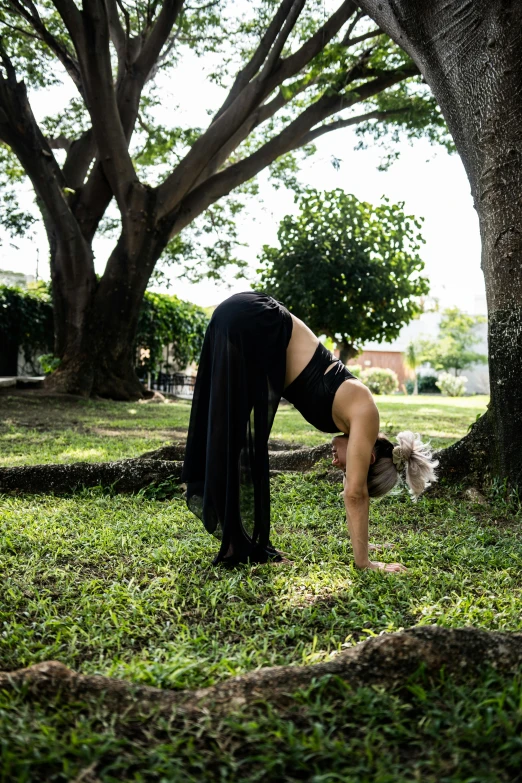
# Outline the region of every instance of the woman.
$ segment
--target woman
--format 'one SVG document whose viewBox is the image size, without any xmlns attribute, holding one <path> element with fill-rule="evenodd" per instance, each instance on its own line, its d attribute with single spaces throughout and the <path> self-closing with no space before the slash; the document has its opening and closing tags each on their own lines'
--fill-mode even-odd
<svg viewBox="0 0 522 783">
<path fill-rule="evenodd" d="M 410 432 L 400 433 L 396 447 L 379 432 L 379 414 L 370 392 L 319 341 L 309 328 L 273 298 L 264 294 L 249 292 L 232 296 L 216 308 L 206 333 L 201 355 L 191 414 L 183 474 L 187 487 L 187 505 L 203 522 L 207 530 L 221 539 L 221 546 L 214 562 L 230 565 L 283 560 L 270 543 L 270 512 L 268 439 L 277 408 L 283 394 L 313 426 L 324 432 L 344 433 L 333 439 L 333 463 L 345 472 L 344 499 L 355 562 L 358 567 L 396 571 L 404 569 L 401 565 L 372 562 L 369 558 L 368 531 L 369 498 L 382 496 L 396 484 L 403 469 L 412 494 L 417 497 L 435 476 L 429 449 Z"/>
</svg>

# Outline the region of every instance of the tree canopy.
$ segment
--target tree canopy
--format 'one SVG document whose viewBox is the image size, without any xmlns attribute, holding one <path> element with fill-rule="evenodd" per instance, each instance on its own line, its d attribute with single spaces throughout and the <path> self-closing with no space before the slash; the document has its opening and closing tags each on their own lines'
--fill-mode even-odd
<svg viewBox="0 0 522 783">
<path fill-rule="evenodd" d="M 3 224 L 15 234 L 23 234 L 35 219 L 18 203 L 16 186 L 30 180 L 49 241 L 56 329 L 55 353 L 63 359 L 53 383 L 58 390 L 126 397 L 139 394 L 127 347 L 134 342 L 140 301 L 160 258 L 179 264 L 190 276 L 219 275 L 223 264 L 236 259 L 235 219 L 249 193 L 256 191 L 255 176 L 267 168 L 275 179 L 295 187 L 299 156 L 312 153 L 317 138 L 353 125 L 363 137 L 392 140 L 398 131 L 411 138 L 426 135 L 433 141 L 449 144 L 444 122 L 413 61 L 349 0 L 256 0 L 252 2 L 164 1 L 83 0 L 81 8 L 72 0 L 6 0 L 0 6 L 0 168 L 4 179 L 13 186 L 3 191 Z M 195 126 L 176 102 L 176 86 L 202 67 L 221 90 L 221 105 L 203 106 L 196 90 L 189 101 L 210 114 L 207 126 Z M 30 104 L 33 91 L 67 83 L 74 92 L 66 110 L 37 119 Z M 94 271 L 93 239 L 107 233 L 115 239 L 103 276 L 98 281 Z M 169 121 L 161 110 L 166 98 L 173 103 Z"/>
<path fill-rule="evenodd" d="M 324 194 L 312 189 L 299 200 L 300 211 L 297 216 L 286 215 L 278 230 L 279 248 L 265 246 L 263 250 L 260 286 L 282 302 L 318 335 L 324 334 L 336 341 L 341 350 L 341 356 L 346 361 L 369 341 L 391 341 L 412 318 L 422 311 L 421 297 L 429 292 L 428 280 L 421 275 L 424 264 L 418 252 L 423 241 L 420 220 L 404 213 L 403 204 L 392 204 L 385 200 L 379 205 L 374 206 L 338 189 Z"/>
</svg>

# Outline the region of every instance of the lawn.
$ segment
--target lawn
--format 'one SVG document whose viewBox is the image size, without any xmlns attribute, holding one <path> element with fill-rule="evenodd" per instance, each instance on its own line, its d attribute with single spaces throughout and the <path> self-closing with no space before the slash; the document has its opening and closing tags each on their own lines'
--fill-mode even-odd
<svg viewBox="0 0 522 783">
<path fill-rule="evenodd" d="M 83 400 L 44 399 L 37 394 L 13 395 L 0 394 L 0 466 L 35 464 L 47 462 L 106 461 L 136 456 L 185 437 L 190 415 L 190 402 L 178 401 L 167 404 L 147 404 Z M 381 416 L 381 427 L 392 435 L 403 429 L 411 429 L 432 440 L 433 446 L 446 446 L 463 436 L 472 422 L 485 410 L 488 400 L 485 396 L 457 398 L 444 398 L 440 395 L 422 397 L 384 396 L 376 398 Z M 311 427 L 291 405 L 281 405 L 272 430 L 272 437 L 312 445 L 323 443 L 327 437 Z"/>
<path fill-rule="evenodd" d="M 404 490 L 371 505 L 371 539 L 393 545 L 386 557 L 403 562 L 410 570 L 401 576 L 355 570 L 338 487 L 322 480 L 322 466 L 314 474 L 277 476 L 272 485 L 274 544 L 293 555 L 292 565 L 243 567 L 230 572 L 210 565 L 217 544 L 187 510 L 181 494 L 163 502 L 149 496 L 123 496 L 95 490 L 67 497 L 0 495 L 0 624 L 0 670 L 7 671 L 54 658 L 81 672 L 102 674 L 169 689 L 200 688 L 265 665 L 317 663 L 368 637 L 422 623 L 521 632 L 522 542 L 519 507 L 506 504 L 498 487 L 490 487 L 482 504 L 466 498 L 461 488 L 446 488 L 413 504 Z M 0 781 L 195 781 L 279 781 L 476 782 L 522 780 L 522 678 L 504 677 L 485 669 L 481 676 L 457 681 L 417 674 L 406 686 L 386 691 L 371 687 L 352 690 L 342 681 L 324 678 L 277 710 L 260 700 L 252 709 L 239 708 L 217 724 L 210 715 L 192 720 L 114 716 L 100 702 L 38 701 L 24 690 L 0 693 Z M 36 397 L 0 396 L 2 459 L 4 465 L 134 456 L 184 435 L 190 405 L 180 402 L 166 405 L 89 402 L 60 403 Z M 488 401 L 484 398 L 443 398 L 378 398 L 383 425 L 392 433 L 409 426 L 443 446 L 464 434 Z M 283 407 L 276 420 L 273 435 L 304 443 L 323 442 L 290 407 Z"/>
</svg>

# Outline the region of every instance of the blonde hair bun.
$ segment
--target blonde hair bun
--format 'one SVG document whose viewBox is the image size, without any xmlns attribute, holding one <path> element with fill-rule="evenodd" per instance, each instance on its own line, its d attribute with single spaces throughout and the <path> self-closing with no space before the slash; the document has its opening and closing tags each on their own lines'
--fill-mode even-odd
<svg viewBox="0 0 522 783">
<path fill-rule="evenodd" d="M 437 480 L 435 469 L 440 462 L 432 458 L 432 450 L 429 443 L 423 443 L 419 435 L 409 431 L 398 432 L 397 439 L 398 446 L 393 449 L 393 461 L 399 472 L 404 466 L 406 473 L 405 479 L 414 500 L 416 500 L 424 490 Z"/>
</svg>

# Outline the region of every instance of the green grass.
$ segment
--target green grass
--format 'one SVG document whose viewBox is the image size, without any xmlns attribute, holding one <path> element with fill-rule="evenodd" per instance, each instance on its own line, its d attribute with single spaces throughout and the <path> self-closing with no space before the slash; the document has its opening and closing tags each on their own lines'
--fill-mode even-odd
<svg viewBox="0 0 522 783">
<path fill-rule="evenodd" d="M 355 570 L 338 486 L 324 481 L 321 465 L 315 474 L 279 476 L 272 484 L 274 544 L 293 556 L 292 565 L 243 567 L 230 572 L 210 565 L 218 545 L 187 510 L 181 496 L 165 501 L 93 491 L 62 498 L 39 496 L 0 496 L 0 670 L 10 670 L 54 658 L 81 672 L 104 674 L 164 688 L 200 688 L 265 665 L 316 663 L 372 635 L 425 623 L 522 632 L 522 530 L 518 506 L 508 506 L 493 487 L 484 506 L 465 499 L 460 488 L 444 488 L 414 505 L 403 490 L 371 505 L 371 540 L 394 545 L 384 558 L 403 562 L 410 570 L 401 576 Z M 522 779 L 522 697 L 520 680 L 486 671 L 470 681 L 418 675 L 406 686 L 386 691 L 372 687 L 354 691 L 337 679 L 322 679 L 278 709 L 262 702 L 218 722 L 204 716 L 196 723 L 180 718 L 112 716 L 100 702 L 67 703 L 60 696 L 46 704 L 23 690 L 0 694 L 0 781 L 233 781 L 347 781 L 510 782 Z M 154 435 L 186 426 L 190 406 L 89 402 L 59 406 L 48 401 L 0 397 L 4 426 L 2 446 L 32 417 L 32 426 L 17 446 L 24 463 L 66 459 L 55 440 L 66 433 L 81 448 L 95 428 L 119 431 L 105 448 L 131 456 L 136 429 Z M 462 435 L 484 405 L 484 399 L 378 398 L 383 420 L 393 432 L 409 426 L 442 441 Z M 279 413 L 273 435 L 310 443 L 307 427 L 290 408 Z M 142 441 L 134 453 L 151 448 Z"/>
<path fill-rule="evenodd" d="M 203 714 L 199 719 L 174 716 L 170 719 L 149 713 L 121 719 L 111 714 L 101 702 L 68 703 L 58 698 L 49 702 L 37 701 L 26 693 L 0 694 L 0 757 L 3 773 L 0 780 L 20 783 L 86 781 L 161 781 L 174 783 L 228 781 L 247 783 L 273 783 L 305 781 L 312 783 L 449 783 L 518 783 L 521 779 L 522 683 L 520 677 L 504 678 L 487 669 L 480 680 L 456 682 L 443 676 L 428 678 L 419 672 L 400 688 L 352 688 L 339 678 L 323 678 L 298 693 L 284 707 L 272 708 L 260 702 L 221 720 Z"/>
<path fill-rule="evenodd" d="M 50 400 L 28 394 L 21 396 L 0 395 L 0 466 L 76 461 L 95 462 L 133 457 L 185 437 L 190 415 L 190 402 L 180 401 L 164 404 L 147 404 L 81 400 Z M 447 398 L 423 395 L 416 398 L 393 396 L 376 398 L 381 416 L 381 427 L 392 435 L 403 429 L 412 429 L 431 439 L 435 446 L 446 446 L 463 436 L 472 422 L 485 410 L 488 399 L 483 396 L 460 398 Z M 323 443 L 327 437 L 310 426 L 291 405 L 281 405 L 275 421 L 271 437 L 312 445 Z"/>
</svg>

